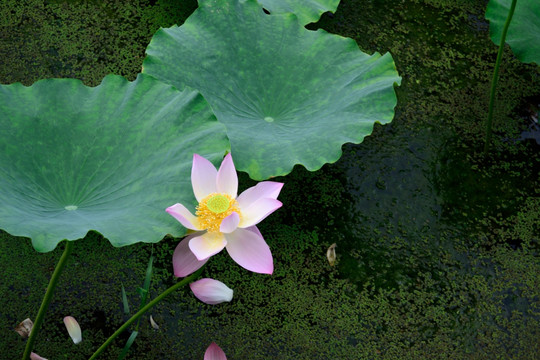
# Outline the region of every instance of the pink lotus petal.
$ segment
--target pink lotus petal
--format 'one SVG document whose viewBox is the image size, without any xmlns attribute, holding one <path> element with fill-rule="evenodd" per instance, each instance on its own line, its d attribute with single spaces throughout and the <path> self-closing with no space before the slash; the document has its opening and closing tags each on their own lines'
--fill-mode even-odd
<svg viewBox="0 0 540 360">
<path fill-rule="evenodd" d="M 174 273 L 175 277 L 185 277 L 191 274 L 197 270 L 205 264 L 209 260 L 207 259 L 199 261 L 192 252 L 189 247 L 189 243 L 191 239 L 195 237 L 200 236 L 200 233 L 196 233 L 188 236 L 181 241 L 177 246 L 173 254 L 173 260 L 172 258 Z"/>
<path fill-rule="evenodd" d="M 253 203 L 247 208 L 240 208 L 242 215 L 241 220 L 238 226 L 241 228 L 246 228 L 257 224 L 273 212 L 282 206 L 282 203 L 278 200 L 270 198 L 263 198 Z"/>
<path fill-rule="evenodd" d="M 266 182 L 261 182 L 254 186 L 248 189 L 243 192 L 238 196 L 237 200 L 241 208 L 247 208 L 257 201 L 262 198 L 270 198 L 277 199 L 278 196 L 284 184 L 279 182 L 265 181 Z"/>
<path fill-rule="evenodd" d="M 69 334 L 75 344 L 79 344 L 82 340 L 82 336 L 81 329 L 77 321 L 71 316 L 66 316 L 63 320 Z"/>
<path fill-rule="evenodd" d="M 233 213 L 222 220 L 220 227 L 220 232 L 225 233 L 229 233 L 233 232 L 237 228 L 240 221 L 240 217 L 239 217 L 238 213 L 234 212 Z"/>
<path fill-rule="evenodd" d="M 166 211 L 168 213 L 176 219 L 185 227 L 192 230 L 204 230 L 197 226 L 198 222 L 197 217 L 192 214 L 186 207 L 179 203 L 174 205 L 167 208 Z"/>
<path fill-rule="evenodd" d="M 190 284 L 189 285 L 193 293 L 198 299 L 207 304 L 215 305 L 224 302 L 230 302 L 233 297 L 233 290 L 229 288 L 223 283 L 217 280 L 209 278 L 204 278 Z"/>
<path fill-rule="evenodd" d="M 30 355 L 30 360 L 48 360 L 40 356 L 35 353 L 32 352 Z"/>
<path fill-rule="evenodd" d="M 218 253 L 226 246 L 227 242 L 225 238 L 222 233 L 208 233 L 208 232 L 193 238 L 189 242 L 189 247 L 190 249 L 199 261 L 208 259 L 209 257 Z"/>
<path fill-rule="evenodd" d="M 238 179 L 235 167 L 230 153 L 226 155 L 226 156 L 222 162 L 217 174 L 216 186 L 219 193 L 223 193 L 228 194 L 236 199 L 238 187 Z"/>
<path fill-rule="evenodd" d="M 192 185 L 194 194 L 198 202 L 208 195 L 217 192 L 216 184 L 217 171 L 213 164 L 209 161 L 203 157 L 197 154 L 194 154 L 192 167 L 191 178 Z"/>
<path fill-rule="evenodd" d="M 216 343 L 212 342 L 207 349 L 204 356 L 204 360 L 227 360 L 226 357 L 225 353 L 223 351 Z"/>
<path fill-rule="evenodd" d="M 231 258 L 241 266 L 250 271 L 258 273 L 273 274 L 273 260 L 271 252 L 268 246 L 256 228 L 250 230 L 238 228 L 233 232 L 229 234 L 224 234 L 227 240 L 227 244 L 226 248 Z"/>
<path fill-rule="evenodd" d="M 263 238 L 262 234 L 258 228 L 256 227 L 258 226 L 253 226 L 245 228 L 245 230 L 248 230 L 253 232 L 262 238 Z"/>
</svg>

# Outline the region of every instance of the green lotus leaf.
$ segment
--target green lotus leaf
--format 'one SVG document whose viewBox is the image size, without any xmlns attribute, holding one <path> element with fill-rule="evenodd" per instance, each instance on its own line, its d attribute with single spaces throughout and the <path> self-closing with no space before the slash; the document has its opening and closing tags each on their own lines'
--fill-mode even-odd
<svg viewBox="0 0 540 360">
<path fill-rule="evenodd" d="M 147 57 L 143 64 L 143 72 L 181 88 L 186 85 L 199 90 L 211 105 L 218 119 L 226 125 L 236 166 L 258 180 L 289 173 L 295 164 L 301 164 L 310 170 L 318 170 L 323 164 L 336 161 L 341 155 L 341 145 L 347 142 L 358 143 L 371 132 L 375 122 L 386 123 L 392 120 L 396 99 L 393 84 L 400 81 L 390 54 L 370 56 L 361 52 L 354 40 L 330 34 L 323 30 L 311 31 L 304 28 L 292 14 L 266 16 L 256 0 L 202 0 L 199 7 L 181 27 L 161 29 L 155 34 L 147 49 Z"/>
<path fill-rule="evenodd" d="M 322 14 L 325 12 L 335 12 L 339 4 L 340 0 L 258 0 L 261 5 L 272 14 L 292 13 L 296 15 L 302 25 L 305 25 L 313 22 L 317 22 Z"/>
<path fill-rule="evenodd" d="M 540 0 L 518 0 L 513 17 L 508 29 L 506 40 L 519 60 L 525 63 L 534 62 L 540 66 Z M 490 33 L 492 41 L 499 46 L 502 34 L 505 23 L 511 6 L 512 0 L 490 0 L 487 7 L 485 18 L 490 21 Z"/>
<path fill-rule="evenodd" d="M 141 242 L 158 242 L 168 233 L 178 234 L 182 231 L 177 221 L 165 212 L 165 208 L 177 202 L 195 202 L 189 181 L 193 153 L 199 153 L 218 164 L 228 146 L 223 125 L 216 120 L 208 104 L 198 92 L 187 89 L 181 92 L 148 76 L 141 75 L 132 83 L 119 76 L 108 75 L 99 86 L 91 88 L 74 79 L 49 79 L 39 81 L 29 87 L 18 84 L 0 86 L 0 220 L 0 228 L 14 235 L 31 237 L 35 250 L 42 252 L 52 251 L 63 239 L 74 240 L 84 237 L 90 229 L 100 232 L 116 247 Z"/>
</svg>

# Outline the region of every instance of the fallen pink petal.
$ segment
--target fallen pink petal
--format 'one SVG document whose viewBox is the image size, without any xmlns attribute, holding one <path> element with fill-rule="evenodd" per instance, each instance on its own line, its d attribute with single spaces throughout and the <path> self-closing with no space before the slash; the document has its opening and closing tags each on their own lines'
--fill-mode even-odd
<svg viewBox="0 0 540 360">
<path fill-rule="evenodd" d="M 227 360 L 226 356 L 224 352 L 216 343 L 212 342 L 207 349 L 204 356 L 204 360 Z"/>
<path fill-rule="evenodd" d="M 77 321 L 71 316 L 66 316 L 63 320 L 69 334 L 75 344 L 79 344 L 82 340 L 82 336 L 81 329 Z"/>
<path fill-rule="evenodd" d="M 209 278 L 203 278 L 189 285 L 193 293 L 198 299 L 207 304 L 215 305 L 224 302 L 230 302 L 233 297 L 233 290 L 228 287 L 223 283 L 217 280 Z"/>
<path fill-rule="evenodd" d="M 32 352 L 30 355 L 30 360 L 47 360 L 47 359 L 42 357 L 37 354 Z"/>
<path fill-rule="evenodd" d="M 273 259 L 270 249 L 262 236 L 255 226 L 283 205 L 277 198 L 283 186 L 283 183 L 268 181 L 262 182 L 246 190 L 237 197 L 238 179 L 231 154 L 226 155 L 219 169 L 216 169 L 212 163 L 198 154 L 194 154 L 193 159 L 191 178 L 194 195 L 198 202 L 195 211 L 195 215 L 183 205 L 178 203 L 169 207 L 165 210 L 185 227 L 196 232 L 185 239 L 178 245 L 173 256 L 173 262 L 174 272 L 177 277 L 184 277 L 201 267 L 208 258 L 220 252 L 225 248 L 235 262 L 246 269 L 253 272 L 269 274 L 273 273 Z"/>
</svg>

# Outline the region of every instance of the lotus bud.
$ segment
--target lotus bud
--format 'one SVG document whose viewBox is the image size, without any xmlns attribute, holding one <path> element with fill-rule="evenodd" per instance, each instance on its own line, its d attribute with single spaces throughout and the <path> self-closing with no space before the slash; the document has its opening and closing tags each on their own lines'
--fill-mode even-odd
<svg viewBox="0 0 540 360">
<path fill-rule="evenodd" d="M 337 258 L 335 250 L 336 246 L 337 246 L 336 243 L 334 243 L 328 248 L 327 253 L 327 258 L 330 265 L 330 266 L 334 266 Z"/>
<path fill-rule="evenodd" d="M 33 326 L 33 321 L 32 323 L 31 319 L 27 318 L 17 325 L 15 329 L 14 330 L 18 333 L 24 338 L 28 337 L 31 331 Z"/>
<path fill-rule="evenodd" d="M 215 305 L 224 302 L 228 302 L 232 300 L 233 294 L 233 290 L 229 288 L 223 283 L 219 281 L 209 278 L 203 278 L 189 285 L 192 291 L 197 298 L 206 304 L 210 304 Z"/>
<path fill-rule="evenodd" d="M 66 316 L 63 320 L 69 334 L 75 344 L 79 344 L 82 340 L 82 336 L 81 329 L 78 323 L 74 318 L 70 316 Z"/>
<path fill-rule="evenodd" d="M 207 349 L 204 356 L 204 360 L 227 360 L 224 351 L 215 343 L 213 341 Z"/>
</svg>

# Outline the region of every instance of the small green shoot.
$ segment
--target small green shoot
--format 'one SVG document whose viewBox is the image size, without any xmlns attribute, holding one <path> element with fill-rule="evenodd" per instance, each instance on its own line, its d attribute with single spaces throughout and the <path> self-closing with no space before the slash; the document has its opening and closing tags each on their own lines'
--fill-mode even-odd
<svg viewBox="0 0 540 360">
<path fill-rule="evenodd" d="M 128 315 L 130 313 L 129 306 L 129 305 L 124 287 L 122 283 L 122 300 L 124 312 L 124 314 Z"/>
<path fill-rule="evenodd" d="M 140 308 L 144 307 L 146 305 L 147 299 L 148 294 L 151 281 L 152 274 L 153 260 L 153 254 L 150 258 L 147 268 L 146 273 L 145 282 L 144 280 L 143 289 L 139 288 L 141 296 L 141 304 Z M 138 329 L 138 325 L 137 323 L 137 327 Z"/>
<path fill-rule="evenodd" d="M 118 360 L 122 360 L 126 357 L 129 350 L 129 349 L 135 340 L 138 334 L 138 331 L 133 331 L 131 335 L 127 341 L 125 346 L 118 358 Z"/>
<path fill-rule="evenodd" d="M 151 282 L 153 267 L 153 262 L 154 258 L 152 254 L 148 263 L 144 282 L 142 287 L 137 288 L 137 292 L 140 294 L 141 300 L 139 310 L 146 306 L 147 303 L 149 290 Z M 138 332 L 140 321 L 140 317 L 135 325 L 135 329 L 131 334 L 117 360 L 122 360 L 126 357 L 129 350 L 138 334 Z M 129 306 L 127 300 L 127 298 L 123 284 L 122 285 L 122 298 L 124 306 L 124 312 L 129 315 Z"/>
</svg>

